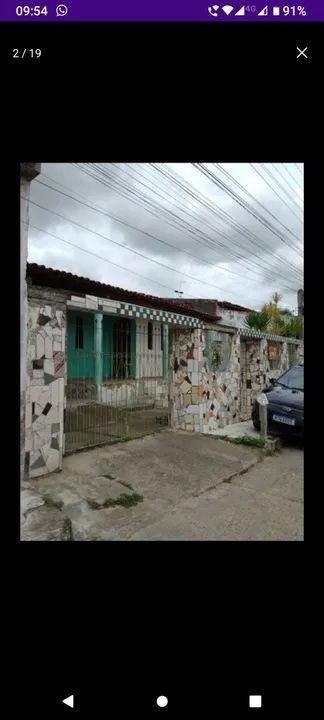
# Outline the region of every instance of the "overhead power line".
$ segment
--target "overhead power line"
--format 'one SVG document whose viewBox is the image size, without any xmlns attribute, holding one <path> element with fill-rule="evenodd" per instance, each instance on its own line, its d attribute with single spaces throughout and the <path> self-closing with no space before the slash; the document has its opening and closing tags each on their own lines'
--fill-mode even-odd
<svg viewBox="0 0 324 720">
<path fill-rule="evenodd" d="M 261 164 L 263 169 L 273 180 L 282 191 L 283 191 L 290 201 L 292 203 L 296 206 L 298 210 L 302 213 L 302 209 L 301 208 L 295 200 L 286 189 L 277 179 L 269 169 L 265 167 L 265 164 Z"/>
<path fill-rule="evenodd" d="M 259 222 L 265 227 L 269 230 L 285 244 L 296 252 L 296 249 L 288 243 L 286 239 L 274 228 L 274 226 L 258 213 L 249 206 L 248 203 L 241 198 L 224 183 L 202 163 L 193 163 L 194 167 L 195 167 L 208 177 L 219 187 L 225 190 L 228 195 Z"/>
<path fill-rule="evenodd" d="M 148 261 L 158 265 L 173 272 L 205 286 L 208 286 L 220 291 L 224 292 L 223 288 L 210 283 L 208 281 L 200 279 L 175 269 L 140 252 L 126 246 L 114 240 L 75 221 L 59 213 L 30 200 L 31 204 L 64 220 L 86 231 L 110 242 L 120 247 L 125 250 L 143 258 Z M 232 295 L 234 294 L 230 291 L 225 291 Z"/>
<path fill-rule="evenodd" d="M 274 189 L 270 182 L 267 180 L 255 166 L 253 163 L 249 163 L 254 170 L 268 187 L 270 188 L 283 204 L 285 205 L 298 221 L 298 222 L 302 223 L 302 221 L 288 204 L 285 199 L 280 196 L 278 192 Z"/>
<path fill-rule="evenodd" d="M 222 171 L 229 179 L 233 181 L 235 185 L 239 187 L 239 189 L 243 192 L 253 200 L 264 210 L 279 224 L 290 234 L 299 241 L 298 236 L 294 233 L 283 223 L 267 208 L 259 201 L 245 188 L 229 173 L 218 163 L 213 164 Z M 302 257 L 300 250 L 293 245 L 290 247 L 299 253 Z"/>
<path fill-rule="evenodd" d="M 134 188 L 125 196 L 125 190 L 122 190 L 121 187 L 125 188 L 125 184 L 120 186 L 120 181 L 117 181 L 114 175 L 112 179 L 110 174 L 102 169 L 100 173 L 104 178 L 98 176 L 96 172 L 94 173 L 92 167 L 90 172 L 88 167 L 82 168 L 76 164 L 76 167 L 78 167 L 84 172 L 100 183 L 112 189 L 115 193 L 120 194 L 138 204 L 139 192 L 135 193 Z M 156 213 L 151 211 L 148 205 L 152 206 L 154 204 L 146 199 L 144 199 L 145 209 L 153 215 Z M 244 262 L 237 260 L 238 264 L 242 264 L 245 270 L 248 263 L 244 256 L 236 254 L 236 257 L 241 257 Z M 261 268 L 265 276 L 267 276 L 267 270 L 265 267 L 254 261 L 253 264 L 257 267 Z M 272 274 L 275 274 L 277 278 L 283 275 L 277 268 L 272 270 Z M 192 234 L 191 228 L 187 228 L 187 231 Z M 224 249 L 228 251 L 227 245 L 223 245 Z M 284 260 L 280 259 L 281 264 L 285 264 Z M 207 248 L 211 248 L 211 246 L 208 242 Z M 217 233 L 227 240 L 221 233 Z M 295 288 L 288 288 L 291 290 L 295 291 Z M 222 245 L 218 240 L 217 244 Z M 197 242 L 202 242 L 199 238 Z M 216 233 L 218 231 L 213 228 Z M 94 166 L 95 171 L 97 166 Z M 200 230 L 200 237 L 202 233 Z M 107 182 L 107 176 L 109 179 Z M 284 278 L 286 281 L 286 276 Z M 173 224 L 169 222 L 169 224 Z"/>
<path fill-rule="evenodd" d="M 283 173 L 279 170 L 278 166 L 273 163 L 271 163 L 272 166 L 276 171 L 282 178 L 287 185 L 292 191 L 295 196 L 296 194 L 296 190 L 292 185 L 285 177 Z M 299 187 L 298 183 L 298 190 L 303 193 L 303 189 Z M 301 210 L 300 206 L 296 203 L 300 210 Z M 297 202 L 293 199 L 295 198 L 292 198 L 294 202 Z"/>
<path fill-rule="evenodd" d="M 301 170 L 301 169 L 297 163 L 294 163 L 295 166 L 302 176 L 303 178 L 304 174 L 303 170 Z"/>
<path fill-rule="evenodd" d="M 177 246 L 135 226 L 121 219 L 109 212 L 105 210 L 96 204 L 86 202 L 82 201 L 68 193 L 62 191 L 36 178 L 35 182 L 63 196 L 67 197 L 92 210 L 110 218 L 119 223 L 136 231 L 169 247 L 195 259 L 200 263 L 202 263 L 214 268 L 214 270 L 218 270 L 217 265 L 215 268 L 215 262 L 211 262 L 186 250 Z M 223 271 L 233 275 L 236 277 L 241 277 L 240 274 L 225 268 L 222 268 Z M 258 280 L 248 280 L 253 284 L 259 284 Z M 47 178 L 55 182 L 57 182 L 52 178 Z M 62 187 L 67 187 L 61 184 L 63 183 L 58 183 Z M 81 197 L 85 197 L 78 193 L 77 194 Z M 49 177 L 47 176 L 42 174 L 42 177 Z"/>
<path fill-rule="evenodd" d="M 133 270 L 129 270 L 123 266 L 115 263 L 102 256 L 97 254 L 71 242 L 64 239 L 55 234 L 38 227 L 36 225 L 29 223 L 24 223 L 32 228 L 52 237 L 64 243 L 85 253 L 103 261 L 117 268 L 129 273 L 137 276 L 149 282 L 153 282 L 163 288 L 172 292 L 175 292 L 174 289 L 161 283 L 157 281 L 142 275 Z"/>
<path fill-rule="evenodd" d="M 112 219 L 117 222 L 122 224 L 167 246 L 173 249 L 175 249 L 197 260 L 201 263 L 203 263 L 215 268 L 215 263 L 213 263 L 195 255 L 186 250 L 172 244 L 135 226 L 121 219 L 104 209 L 95 204 L 82 201 L 74 197 L 70 194 L 56 188 L 38 179 L 35 181 L 45 187 L 63 196 L 67 197 L 88 208 Z M 237 277 L 241 277 L 240 274 L 225 268 L 224 271 Z M 253 283 L 259 283 L 259 281 L 253 280 L 249 281 Z M 59 183 L 57 183 L 63 187 L 67 187 Z M 77 194 L 82 197 L 78 192 Z M 50 177 L 49 179 L 53 181 Z"/>
<path fill-rule="evenodd" d="M 244 227 L 241 223 L 237 223 L 229 214 L 219 208 L 214 202 L 208 201 L 208 205 L 204 203 L 210 212 L 218 217 L 222 218 L 222 222 L 226 222 L 232 227 L 241 235 L 239 242 L 234 241 L 233 237 L 229 237 L 217 231 L 214 226 L 209 225 L 204 219 L 203 222 L 213 229 L 218 234 L 229 242 L 237 245 L 241 248 L 241 236 L 245 237 L 249 243 L 258 247 L 262 250 L 269 252 L 268 248 L 261 244 L 257 236 L 248 229 Z M 297 268 L 290 263 L 286 259 L 281 259 L 281 264 L 287 265 L 292 271 L 299 272 Z M 185 191 L 195 199 L 196 199 L 195 194 L 187 190 L 188 183 L 184 184 L 180 183 L 178 184 L 185 189 Z M 164 169 L 158 167 L 159 172 L 166 176 L 173 177 Z M 250 250 L 250 255 L 259 259 L 261 259 L 260 255 Z M 243 257 L 244 263 L 246 265 L 247 260 L 241 255 L 236 255 L 236 257 Z M 253 262 L 257 267 L 266 268 L 258 263 Z M 214 241 L 215 243 L 220 244 L 219 241 Z M 153 167 L 157 167 L 154 163 Z M 269 264 L 267 260 L 267 264 L 269 268 Z"/>
<path fill-rule="evenodd" d="M 303 188 L 300 188 L 299 183 L 296 179 L 293 174 L 287 166 L 287 164 L 283 164 L 285 163 L 282 164 L 287 173 L 290 177 L 296 184 L 299 190 L 302 191 L 303 191 Z"/>
</svg>

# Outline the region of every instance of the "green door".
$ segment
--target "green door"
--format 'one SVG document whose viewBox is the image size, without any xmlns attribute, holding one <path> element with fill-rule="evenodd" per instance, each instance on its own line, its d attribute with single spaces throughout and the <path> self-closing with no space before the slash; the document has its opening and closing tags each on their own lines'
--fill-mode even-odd
<svg viewBox="0 0 324 720">
<path fill-rule="evenodd" d="M 67 313 L 67 368 L 68 378 L 74 379 L 83 378 L 94 378 L 94 315 L 90 313 L 79 312 L 74 310 Z"/>
</svg>

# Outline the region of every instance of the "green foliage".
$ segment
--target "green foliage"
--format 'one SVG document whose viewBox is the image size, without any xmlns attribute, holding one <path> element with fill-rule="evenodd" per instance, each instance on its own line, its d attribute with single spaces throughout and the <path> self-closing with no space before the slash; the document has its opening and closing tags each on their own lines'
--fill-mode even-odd
<svg viewBox="0 0 324 720">
<path fill-rule="evenodd" d="M 116 499 L 110 498 L 106 499 L 103 503 L 99 503 L 91 499 L 87 499 L 87 503 L 91 509 L 96 510 L 113 507 L 120 506 L 127 508 L 129 508 L 136 505 L 144 500 L 143 496 L 137 493 L 133 492 L 132 494 L 121 493 Z M 122 484 L 126 485 L 126 483 L 122 483 Z"/>
<path fill-rule="evenodd" d="M 245 321 L 245 325 L 251 329 L 254 329 L 263 332 L 267 331 L 270 321 L 270 319 L 267 313 L 262 311 L 260 312 L 251 312 L 246 316 Z"/>
<path fill-rule="evenodd" d="M 291 317 L 288 322 L 285 326 L 284 332 L 285 336 L 297 338 L 302 336 L 303 329 L 303 325 L 302 320 L 300 317 Z"/>
<path fill-rule="evenodd" d="M 260 312 L 252 312 L 248 314 L 245 320 L 246 327 L 264 332 L 270 333 L 274 335 L 299 338 L 302 334 L 303 327 L 301 318 L 294 315 L 289 309 L 280 307 L 279 304 L 281 297 L 279 293 L 274 293 L 270 302 L 263 305 Z"/>
<path fill-rule="evenodd" d="M 243 436 L 235 438 L 227 437 L 227 439 L 231 442 L 235 444 L 240 444 L 245 445 L 250 447 L 254 447 L 263 448 L 265 444 L 264 440 L 261 439 L 256 437 L 244 436 Z"/>
<path fill-rule="evenodd" d="M 127 508 L 134 506 L 140 502 L 143 502 L 144 497 L 136 493 L 126 494 L 122 493 L 118 498 L 114 499 L 108 498 L 110 499 L 105 500 L 102 506 L 104 508 L 110 507 L 121 506 Z"/>
</svg>

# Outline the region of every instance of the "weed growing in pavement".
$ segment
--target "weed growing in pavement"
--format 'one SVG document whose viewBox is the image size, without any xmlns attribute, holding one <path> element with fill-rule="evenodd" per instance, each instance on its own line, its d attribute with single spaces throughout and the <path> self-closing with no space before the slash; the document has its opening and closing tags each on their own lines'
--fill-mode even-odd
<svg viewBox="0 0 324 720">
<path fill-rule="evenodd" d="M 252 447 L 264 448 L 265 446 L 265 441 L 259 438 L 252 437 L 248 436 L 245 436 L 234 438 L 227 436 L 223 438 L 230 442 L 234 444 L 240 444 Z"/>
<path fill-rule="evenodd" d="M 144 498 L 140 495 L 136 493 L 133 493 L 130 495 L 122 493 L 118 498 L 114 499 L 110 498 L 104 501 L 103 506 L 104 508 L 109 507 L 120 506 L 128 508 L 142 502 Z"/>
<path fill-rule="evenodd" d="M 96 510 L 113 507 L 120 506 L 127 508 L 129 508 L 136 505 L 144 500 L 143 496 L 135 492 L 131 494 L 122 493 L 116 498 L 110 498 L 106 499 L 103 503 L 99 503 L 91 499 L 87 499 L 87 503 L 91 509 Z"/>
</svg>

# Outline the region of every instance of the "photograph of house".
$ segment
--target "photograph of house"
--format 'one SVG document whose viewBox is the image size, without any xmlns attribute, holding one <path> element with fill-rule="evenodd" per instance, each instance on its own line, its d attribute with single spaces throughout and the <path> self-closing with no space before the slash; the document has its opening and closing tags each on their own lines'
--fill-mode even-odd
<svg viewBox="0 0 324 720">
<path fill-rule="evenodd" d="M 289 369 L 303 362 L 303 291 L 297 286 L 290 299 L 298 305 L 298 313 L 286 307 L 277 291 L 260 295 L 262 301 L 245 302 L 245 293 L 231 292 L 237 299 L 237 303 L 225 299 L 226 286 L 220 299 L 205 285 L 205 298 L 178 290 L 175 297 L 145 292 L 115 282 L 116 271 L 105 272 L 105 282 L 98 260 L 89 274 L 65 269 L 56 262 L 54 267 L 27 259 L 28 226 L 32 232 L 30 186 L 37 179 L 42 166 L 22 165 L 21 183 L 22 203 L 22 264 L 25 273 L 21 282 L 21 305 L 23 316 L 21 380 L 21 467 L 23 495 L 40 487 L 58 486 L 56 480 L 81 452 L 92 453 L 109 452 L 112 459 L 120 443 L 141 442 L 147 437 L 169 438 L 169 446 L 177 436 L 180 456 L 182 444 L 194 434 L 198 438 L 214 438 L 215 453 L 218 439 L 240 428 L 258 446 L 251 420 L 252 409 L 263 390 Z M 162 476 L 172 478 L 178 473 L 176 454 L 173 470 L 166 469 Z M 114 475 L 109 472 L 106 476 L 107 491 Z M 52 209 L 61 224 L 61 214 Z M 52 188 L 59 192 L 60 182 Z M 281 287 L 277 277 L 274 288 Z M 218 459 L 227 457 L 223 450 Z M 25 528 L 23 539 L 30 536 Z M 152 275 L 151 286 L 158 279 Z"/>
</svg>

